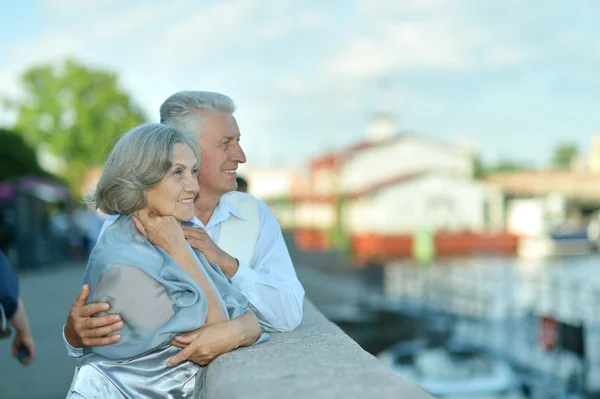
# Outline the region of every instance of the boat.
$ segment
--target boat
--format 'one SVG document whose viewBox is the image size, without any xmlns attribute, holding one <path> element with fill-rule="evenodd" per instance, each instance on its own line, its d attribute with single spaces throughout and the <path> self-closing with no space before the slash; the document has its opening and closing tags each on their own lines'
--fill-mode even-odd
<svg viewBox="0 0 600 399">
<path fill-rule="evenodd" d="M 567 256 L 590 255 L 596 251 L 595 244 L 590 238 L 586 230 L 572 232 L 568 231 L 554 231 L 543 235 L 530 237 L 524 237 L 520 240 L 518 250 L 518 256 L 525 258 L 537 258 L 559 256 Z"/>
<path fill-rule="evenodd" d="M 507 362 L 493 357 L 477 349 L 448 342 L 438 345 L 430 345 L 426 339 L 418 339 L 399 343 L 380 353 L 376 356 L 382 363 L 389 367 L 402 377 L 415 383 L 436 397 L 451 399 L 467 398 L 472 399 L 494 399 L 498 398 L 509 399 L 519 399 L 524 398 L 523 385 L 518 376 Z"/>
</svg>

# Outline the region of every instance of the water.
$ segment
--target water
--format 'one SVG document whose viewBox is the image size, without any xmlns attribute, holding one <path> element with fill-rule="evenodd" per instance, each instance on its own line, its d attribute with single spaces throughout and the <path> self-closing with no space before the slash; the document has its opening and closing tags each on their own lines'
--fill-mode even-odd
<svg viewBox="0 0 600 399">
<path fill-rule="evenodd" d="M 576 257 L 546 259 L 533 261 L 507 257 L 476 257 L 444 260 L 431 265 L 420 266 L 407 262 L 391 262 L 385 266 L 385 295 L 382 299 L 384 306 L 433 320 L 452 316 L 451 332 L 457 340 L 469 343 L 501 356 L 526 369 L 532 375 L 544 376 L 552 381 L 559 379 L 562 383 L 585 376 L 585 384 L 589 390 L 600 391 L 600 274 L 596 271 L 600 264 L 600 255 Z M 547 351 L 540 346 L 539 316 L 546 316 L 573 326 L 583 326 L 586 363 L 572 353 L 559 350 Z"/>
</svg>

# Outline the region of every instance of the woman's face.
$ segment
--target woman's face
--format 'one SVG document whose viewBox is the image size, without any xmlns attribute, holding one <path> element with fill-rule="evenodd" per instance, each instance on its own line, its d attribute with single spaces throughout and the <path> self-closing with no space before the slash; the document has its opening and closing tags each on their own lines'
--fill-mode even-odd
<svg viewBox="0 0 600 399">
<path fill-rule="evenodd" d="M 173 154 L 172 166 L 163 179 L 157 186 L 147 191 L 147 207 L 149 211 L 161 216 L 172 216 L 181 221 L 186 221 L 191 220 L 194 216 L 194 199 L 198 191 L 197 175 L 198 171 L 194 152 L 185 144 L 178 143 L 174 145 Z"/>
</svg>

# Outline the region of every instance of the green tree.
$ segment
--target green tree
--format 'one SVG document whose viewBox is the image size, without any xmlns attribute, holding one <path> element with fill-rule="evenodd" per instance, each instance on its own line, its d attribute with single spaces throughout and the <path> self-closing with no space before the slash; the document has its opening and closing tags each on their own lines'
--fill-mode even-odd
<svg viewBox="0 0 600 399">
<path fill-rule="evenodd" d="M 0 181 L 11 178 L 30 174 L 37 175 L 47 176 L 47 173 L 42 170 L 39 166 L 35 150 L 25 142 L 22 136 L 12 131 L 0 129 Z"/>
<path fill-rule="evenodd" d="M 483 162 L 480 156 L 474 156 L 472 160 L 473 168 L 473 174 L 475 179 L 481 179 L 485 177 L 487 173 L 486 167 Z"/>
<path fill-rule="evenodd" d="M 497 163 L 492 165 L 488 165 L 483 162 L 480 157 L 476 157 L 473 159 L 474 177 L 477 179 L 482 179 L 490 174 L 501 173 L 509 173 L 529 169 L 529 167 L 525 163 L 517 161 L 506 159 L 498 161 Z"/>
<path fill-rule="evenodd" d="M 568 143 L 559 144 L 555 149 L 551 159 L 552 165 L 558 168 L 568 168 L 579 153 L 577 146 L 573 144 Z"/>
<path fill-rule="evenodd" d="M 487 173 L 505 173 L 514 172 L 527 169 L 529 168 L 526 165 L 520 162 L 512 160 L 500 160 L 497 164 L 489 168 L 488 169 Z"/>
<path fill-rule="evenodd" d="M 16 130 L 22 132 L 28 143 L 37 148 L 41 144 L 47 145 L 48 150 L 65 161 L 67 166 L 64 175 L 73 190 L 75 195 L 79 195 L 86 169 L 89 167 L 102 165 L 116 138 L 128 130 L 144 121 L 144 115 L 120 85 L 115 73 L 105 70 L 87 67 L 73 60 L 67 60 L 60 65 L 44 65 L 31 67 L 22 74 L 21 81 L 25 95 L 12 103 L 17 113 Z"/>
</svg>

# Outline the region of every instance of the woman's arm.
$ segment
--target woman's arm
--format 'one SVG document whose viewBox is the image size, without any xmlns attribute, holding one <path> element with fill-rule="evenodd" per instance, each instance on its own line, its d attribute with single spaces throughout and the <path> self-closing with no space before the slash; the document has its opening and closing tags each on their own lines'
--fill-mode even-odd
<svg viewBox="0 0 600 399">
<path fill-rule="evenodd" d="M 108 346 L 120 342 L 122 329 L 126 322 L 138 325 L 145 325 L 147 320 L 158 325 L 167 321 L 170 317 L 165 317 L 166 313 L 158 314 L 151 309 L 147 312 L 147 306 L 138 306 L 138 311 L 133 313 L 128 312 L 128 307 L 121 306 L 128 302 L 117 300 L 123 296 L 131 298 L 132 291 L 130 287 L 139 286 L 138 282 L 147 280 L 141 276 L 141 280 L 130 279 L 109 278 L 114 283 L 106 284 L 99 284 L 89 298 L 89 305 L 84 305 L 88 300 L 89 288 L 84 288 L 75 302 L 64 329 L 65 341 L 76 348 Z M 173 218 L 160 218 L 167 219 L 167 228 L 163 228 L 162 224 L 155 223 L 154 219 L 145 215 L 146 227 L 141 223 L 140 218 L 132 218 L 139 232 L 145 236 L 150 242 L 164 249 L 182 268 L 188 274 L 192 277 L 206 296 L 208 312 L 205 319 L 195 320 L 201 323 L 216 323 L 226 320 L 223 310 L 211 286 L 196 264 L 195 254 L 188 248 L 179 225 Z M 153 306 L 172 306 L 172 302 L 159 300 L 159 294 L 155 294 L 147 299 L 143 289 L 137 297 L 136 303 L 141 304 L 147 303 Z M 125 285 L 122 290 L 114 290 L 115 281 L 130 281 L 129 285 Z M 124 320 L 121 313 L 123 309 L 128 315 L 128 320 Z M 202 324 L 197 324 L 187 329 L 192 331 Z M 83 352 L 74 354 L 74 356 L 83 356 Z M 127 272 L 136 274 L 136 270 Z M 111 314 L 105 315 L 105 310 Z"/>
<path fill-rule="evenodd" d="M 173 306 L 173 301 L 168 295 L 162 284 L 140 269 L 134 266 L 122 264 L 113 266 L 101 275 L 96 285 L 90 293 L 90 300 L 95 301 L 105 301 L 110 303 L 110 312 L 118 313 L 125 323 L 138 330 L 152 333 L 163 324 L 167 323 L 175 313 Z"/>
<path fill-rule="evenodd" d="M 102 274 L 92 281 L 89 300 L 93 302 L 107 302 L 110 306 L 109 312 L 119 314 L 124 326 L 119 332 L 123 338 L 111 345 L 90 348 L 91 351 L 110 359 L 126 359 L 156 348 L 158 344 L 168 344 L 176 333 L 193 330 L 205 324 L 208 313 L 208 300 L 198 285 L 182 268 L 171 266 L 165 279 L 158 273 L 148 271 L 142 266 L 124 263 L 111 263 Z M 141 254 L 138 258 L 142 265 L 149 260 Z M 168 260 L 173 266 L 174 260 Z"/>
<path fill-rule="evenodd" d="M 227 321 L 227 320 L 216 294 L 208 282 L 206 277 L 200 270 L 197 265 L 195 256 L 188 247 L 184 240 L 183 243 L 177 243 L 171 247 L 167 248 L 163 248 L 181 267 L 193 277 L 207 297 L 208 305 L 208 312 L 206 322 L 208 324 Z"/>
<path fill-rule="evenodd" d="M 160 247 L 166 251 L 184 270 L 190 274 L 199 285 L 207 297 L 208 303 L 208 312 L 206 323 L 210 323 L 221 322 L 227 320 L 216 294 L 207 280 L 205 276 L 199 269 L 195 260 L 195 254 L 192 253 L 186 241 L 181 228 L 179 224 L 175 218 L 171 216 L 162 217 L 148 214 L 146 210 L 140 210 L 137 215 L 132 217 L 137 228 L 152 244 Z"/>
<path fill-rule="evenodd" d="M 244 314 L 230 321 L 210 324 L 208 324 L 196 330 L 178 336 L 173 340 L 172 344 L 183 349 L 180 353 L 175 356 L 169 361 L 168 366 L 174 366 L 185 360 L 190 360 L 203 366 L 208 364 L 217 357 L 240 347 L 245 347 L 253 345 L 260 337 L 262 333 L 257 317 L 252 310 L 247 310 Z"/>
<path fill-rule="evenodd" d="M 246 347 L 254 344 L 262 334 L 258 318 L 252 310 L 247 310 L 244 314 L 230 321 L 230 323 L 234 324 L 237 330 L 237 335 L 238 345 L 235 347 Z"/>
</svg>

